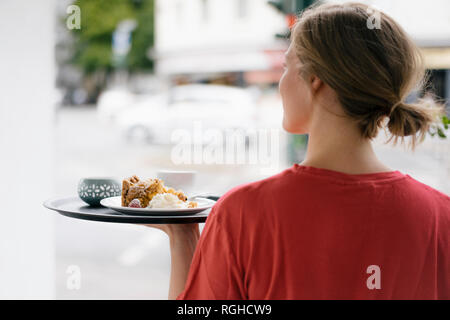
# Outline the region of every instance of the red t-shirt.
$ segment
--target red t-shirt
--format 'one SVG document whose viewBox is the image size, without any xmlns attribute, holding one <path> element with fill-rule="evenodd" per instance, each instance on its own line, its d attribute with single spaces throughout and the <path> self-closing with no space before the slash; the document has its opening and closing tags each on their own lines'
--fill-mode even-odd
<svg viewBox="0 0 450 320">
<path fill-rule="evenodd" d="M 194 254 L 185 289 L 176 299 L 450 299 L 450 253 L 449 249 L 450 211 L 450 198 L 443 194 L 397 171 L 393 172 L 359 175 L 351 175 L 323 169 L 294 165 L 293 167 L 267 179 L 235 188 L 220 199 L 210 213 Z"/>
</svg>

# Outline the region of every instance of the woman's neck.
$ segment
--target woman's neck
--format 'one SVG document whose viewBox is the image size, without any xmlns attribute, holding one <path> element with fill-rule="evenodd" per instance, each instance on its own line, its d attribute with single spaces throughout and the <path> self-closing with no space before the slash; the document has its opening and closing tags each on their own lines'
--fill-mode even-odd
<svg viewBox="0 0 450 320">
<path fill-rule="evenodd" d="M 357 126 L 346 118 L 337 116 L 323 110 L 321 116 L 314 116 L 311 122 L 306 158 L 300 165 L 331 170 L 351 174 L 366 174 L 393 171 L 391 169 L 380 162 L 374 152 L 371 141 L 362 137 Z M 321 119 L 316 121 L 313 119 Z"/>
</svg>

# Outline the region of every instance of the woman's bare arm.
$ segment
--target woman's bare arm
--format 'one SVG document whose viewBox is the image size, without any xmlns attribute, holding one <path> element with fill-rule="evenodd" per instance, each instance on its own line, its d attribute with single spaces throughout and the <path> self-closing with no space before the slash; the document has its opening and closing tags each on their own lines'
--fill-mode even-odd
<svg viewBox="0 0 450 320">
<path fill-rule="evenodd" d="M 166 233 L 169 237 L 170 242 L 171 264 L 170 282 L 168 300 L 175 300 L 179 294 L 183 291 L 186 283 L 192 259 L 200 236 L 199 225 L 197 224 L 172 224 L 170 225 L 147 225 L 150 227 L 158 228 Z"/>
<path fill-rule="evenodd" d="M 174 225 L 171 231 L 168 233 L 170 241 L 171 261 L 171 270 L 169 292 L 168 300 L 175 300 L 178 295 L 183 291 L 186 283 L 190 266 L 197 244 L 200 235 L 198 223 L 191 225 Z"/>
</svg>

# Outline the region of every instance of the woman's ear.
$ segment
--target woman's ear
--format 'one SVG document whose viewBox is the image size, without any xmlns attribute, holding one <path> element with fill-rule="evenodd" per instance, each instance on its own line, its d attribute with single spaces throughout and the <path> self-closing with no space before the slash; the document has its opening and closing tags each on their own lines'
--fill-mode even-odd
<svg viewBox="0 0 450 320">
<path fill-rule="evenodd" d="M 310 79 L 311 87 L 314 93 L 316 92 L 322 87 L 323 83 L 321 80 L 321 79 L 314 75 L 312 75 Z"/>
</svg>

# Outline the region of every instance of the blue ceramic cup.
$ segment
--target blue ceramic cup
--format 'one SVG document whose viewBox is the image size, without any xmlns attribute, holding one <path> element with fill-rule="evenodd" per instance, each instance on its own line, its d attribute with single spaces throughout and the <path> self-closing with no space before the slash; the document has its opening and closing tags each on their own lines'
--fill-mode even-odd
<svg viewBox="0 0 450 320">
<path fill-rule="evenodd" d="M 112 178 L 84 178 L 79 181 L 78 187 L 78 194 L 81 199 L 88 204 L 92 206 L 100 206 L 100 200 L 107 198 L 121 195 L 121 186 L 120 182 L 116 179 Z"/>
</svg>

